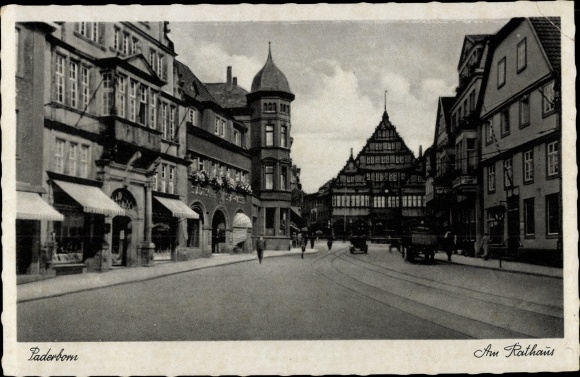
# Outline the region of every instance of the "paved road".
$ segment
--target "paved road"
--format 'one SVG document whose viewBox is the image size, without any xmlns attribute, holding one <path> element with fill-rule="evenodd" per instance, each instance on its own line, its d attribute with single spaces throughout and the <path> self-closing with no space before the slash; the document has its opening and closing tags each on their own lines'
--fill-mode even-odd
<svg viewBox="0 0 580 377">
<path fill-rule="evenodd" d="M 298 256 L 265 259 L 261 266 L 256 262 L 240 263 L 184 273 L 146 281 L 21 303 L 17 307 L 19 341 L 124 341 L 205 340 L 306 340 L 329 339 L 437 339 L 558 337 L 563 335 L 562 305 L 562 280 L 538 277 L 443 264 L 432 266 L 405 263 L 396 251 L 389 253 L 378 245 L 372 245 L 368 255 L 349 255 L 342 243 L 336 243 L 334 251 L 309 255 L 303 260 Z"/>
</svg>

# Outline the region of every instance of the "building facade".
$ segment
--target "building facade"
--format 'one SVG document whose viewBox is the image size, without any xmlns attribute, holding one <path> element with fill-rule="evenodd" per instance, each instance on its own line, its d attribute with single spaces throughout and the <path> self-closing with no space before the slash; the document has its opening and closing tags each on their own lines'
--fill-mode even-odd
<svg viewBox="0 0 580 377">
<path fill-rule="evenodd" d="M 381 121 L 356 158 L 352 154 L 343 168 L 330 184 L 330 208 L 332 227 L 337 237 L 347 237 L 352 234 L 361 233 L 369 234 L 373 237 L 384 237 L 396 234 L 401 234 L 404 228 L 420 221 L 425 215 L 424 159 L 415 157 L 400 136 L 391 122 L 385 110 Z"/>
<path fill-rule="evenodd" d="M 484 88 L 481 116 L 482 155 L 481 164 L 484 178 L 482 207 L 484 215 L 484 231 L 489 233 L 493 244 L 499 247 L 510 237 L 518 237 L 523 247 L 521 253 L 526 257 L 548 261 L 561 260 L 562 214 L 561 192 L 562 188 L 560 148 L 561 144 L 561 117 L 559 104 L 560 60 L 560 45 L 559 18 L 519 18 L 511 20 L 495 35 Z"/>
<path fill-rule="evenodd" d="M 43 73 L 42 79 L 34 81 L 34 89 L 43 97 L 42 122 L 32 124 L 42 136 L 42 151 L 38 163 L 42 170 L 41 184 L 47 194 L 46 200 L 63 215 L 63 221 L 47 221 L 41 225 L 41 241 L 50 246 L 49 257 L 53 264 L 83 263 L 91 270 L 105 271 L 116 266 L 134 266 L 151 263 L 155 260 L 175 260 L 187 240 L 187 220 L 199 217 L 186 204 L 189 159 L 186 154 L 186 128 L 182 122 L 186 113 L 177 96 L 173 71 L 175 54 L 173 44 L 167 37 L 167 22 L 137 23 L 64 22 L 55 24 L 54 29 L 45 35 L 42 51 L 38 50 L 33 59 Z M 31 142 L 30 136 L 19 130 L 18 149 Z M 25 119 L 33 108 L 24 108 L 20 111 Z"/>
</svg>

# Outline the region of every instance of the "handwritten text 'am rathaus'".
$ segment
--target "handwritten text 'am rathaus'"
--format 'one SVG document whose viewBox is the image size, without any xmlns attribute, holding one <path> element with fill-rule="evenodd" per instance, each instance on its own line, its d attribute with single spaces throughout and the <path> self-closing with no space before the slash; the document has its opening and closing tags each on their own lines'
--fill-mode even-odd
<svg viewBox="0 0 580 377">
<path fill-rule="evenodd" d="M 528 344 L 525 348 L 517 342 L 504 348 L 503 356 L 507 358 L 514 356 L 515 357 L 545 356 L 553 356 L 555 349 L 548 346 L 543 347 L 546 349 L 539 349 L 537 344 L 529 345 Z M 492 345 L 490 344 L 485 347 L 486 348 L 476 350 L 473 355 L 477 358 L 488 357 L 496 357 L 500 356 L 500 351 L 496 351 L 492 349 Z"/>
</svg>

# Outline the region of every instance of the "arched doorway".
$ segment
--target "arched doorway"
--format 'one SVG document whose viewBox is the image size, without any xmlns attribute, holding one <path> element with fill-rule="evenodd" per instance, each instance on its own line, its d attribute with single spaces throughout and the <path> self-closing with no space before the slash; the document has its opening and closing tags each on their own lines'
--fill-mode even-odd
<svg viewBox="0 0 580 377">
<path fill-rule="evenodd" d="M 112 266 L 126 266 L 128 263 L 129 255 L 132 255 L 134 247 L 132 240 L 132 219 L 136 217 L 137 209 L 136 202 L 132 194 L 127 189 L 119 189 L 114 191 L 111 196 L 112 200 L 125 210 L 126 216 L 114 216 L 112 223 L 112 235 L 111 256 Z"/>
<path fill-rule="evenodd" d="M 187 243 L 187 247 L 196 248 L 201 248 L 203 240 L 202 239 L 204 219 L 204 212 L 198 203 L 196 203 L 191 206 L 191 209 L 199 215 L 199 219 L 187 219 L 187 237 L 188 235 Z"/>
<path fill-rule="evenodd" d="M 226 220 L 224 213 L 220 210 L 216 210 L 213 216 L 212 223 L 212 253 L 220 253 L 220 244 L 225 244 L 225 240 Z"/>
</svg>

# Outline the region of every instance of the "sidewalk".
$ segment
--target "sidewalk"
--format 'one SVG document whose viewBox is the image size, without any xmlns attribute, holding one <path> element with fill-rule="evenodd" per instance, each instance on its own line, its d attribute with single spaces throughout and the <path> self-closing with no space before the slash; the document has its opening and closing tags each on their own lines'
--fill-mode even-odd
<svg viewBox="0 0 580 377">
<path fill-rule="evenodd" d="M 215 254 L 208 258 L 199 258 L 188 261 L 159 263 L 149 267 L 118 268 L 102 273 L 87 273 L 54 277 L 49 279 L 35 281 L 23 284 L 17 285 L 17 302 L 23 302 L 45 298 L 54 297 L 72 293 L 102 288 L 112 286 L 148 280 L 171 275 L 207 268 L 223 265 L 253 261 L 258 264 L 257 255 L 254 251 L 250 254 Z M 264 251 L 264 258 L 292 255 L 300 256 L 301 248 L 293 248 L 289 251 Z M 310 254 L 318 252 L 320 245 L 315 245 L 315 249 L 307 248 L 305 253 Z"/>
<path fill-rule="evenodd" d="M 563 279 L 563 269 L 559 268 L 536 265 L 508 260 L 502 260 L 501 267 L 498 259 L 493 259 L 485 260 L 481 257 L 469 257 L 458 254 L 453 254 L 451 263 L 447 259 L 447 254 L 443 251 L 439 250 L 435 255 L 435 261 L 460 265 L 464 265 L 479 268 L 483 268 L 509 272 L 519 273 Z"/>
</svg>

